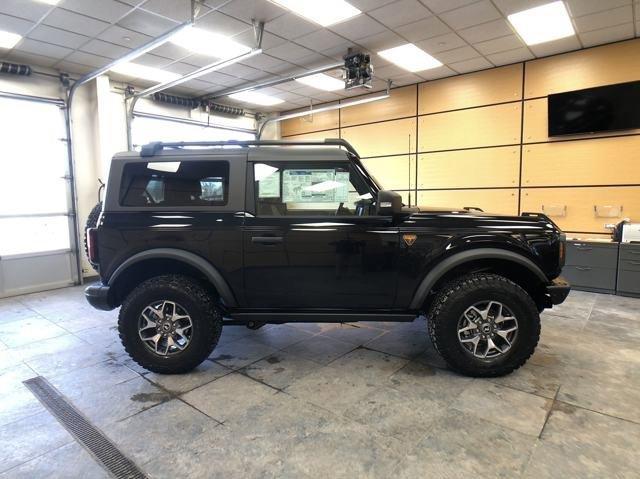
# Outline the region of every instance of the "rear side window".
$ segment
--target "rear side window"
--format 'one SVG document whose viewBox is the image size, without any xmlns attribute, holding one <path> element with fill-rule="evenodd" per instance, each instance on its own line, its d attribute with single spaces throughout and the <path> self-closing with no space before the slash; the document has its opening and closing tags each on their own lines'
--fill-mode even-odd
<svg viewBox="0 0 640 479">
<path fill-rule="evenodd" d="M 225 206 L 228 200 L 229 164 L 225 161 L 177 161 L 173 162 L 150 162 L 130 163 L 124 166 L 120 195 L 120 206 L 141 207 L 178 207 L 201 206 Z"/>
</svg>

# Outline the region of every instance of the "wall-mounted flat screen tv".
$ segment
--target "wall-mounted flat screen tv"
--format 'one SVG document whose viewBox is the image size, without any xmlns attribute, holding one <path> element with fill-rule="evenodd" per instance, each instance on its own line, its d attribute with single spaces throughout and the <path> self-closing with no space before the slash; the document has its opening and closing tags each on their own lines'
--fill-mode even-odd
<svg viewBox="0 0 640 479">
<path fill-rule="evenodd" d="M 549 95 L 548 100 L 548 136 L 555 136 L 620 130 L 640 128 L 640 81 L 631 82 Z"/>
</svg>

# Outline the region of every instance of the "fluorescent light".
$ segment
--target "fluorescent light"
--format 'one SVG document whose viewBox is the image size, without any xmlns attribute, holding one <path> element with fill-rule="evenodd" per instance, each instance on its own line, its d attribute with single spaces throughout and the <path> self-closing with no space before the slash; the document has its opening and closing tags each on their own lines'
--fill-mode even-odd
<svg viewBox="0 0 640 479">
<path fill-rule="evenodd" d="M 14 47 L 22 38 L 22 36 L 17 34 L 5 31 L 0 31 L 0 48 L 10 49 Z"/>
<path fill-rule="evenodd" d="M 112 67 L 110 71 L 128 76 L 153 81 L 163 82 L 172 81 L 181 77 L 178 74 L 132 62 L 122 63 Z"/>
<path fill-rule="evenodd" d="M 195 53 L 218 58 L 226 58 L 240 55 L 251 50 L 251 48 L 232 40 L 225 36 L 195 27 L 191 27 L 183 30 L 171 38 L 170 42 L 182 47 Z"/>
<path fill-rule="evenodd" d="M 572 23 L 563 1 L 556 1 L 550 3 L 509 15 L 507 18 L 527 45 L 534 45 L 574 35 L 575 33 Z"/>
<path fill-rule="evenodd" d="M 321 73 L 313 75 L 294 79 L 297 81 L 308 86 L 318 89 L 328 91 L 333 91 L 341 89 L 344 89 L 344 82 L 328 75 Z"/>
<path fill-rule="evenodd" d="M 40 3 L 44 3 L 50 5 L 56 5 L 58 4 L 60 0 L 35 0 Z"/>
<path fill-rule="evenodd" d="M 246 91 L 242 92 L 236 93 L 229 95 L 229 97 L 235 100 L 243 102 L 248 103 L 265 106 L 270 106 L 282 103 L 284 102 L 284 100 L 268 95 L 254 91 Z"/>
<path fill-rule="evenodd" d="M 384 94 L 373 96 L 351 101 L 346 103 L 341 103 L 318 108 L 311 109 L 293 113 L 287 114 L 269 120 L 277 122 L 293 118 L 311 115 L 312 114 L 344 108 L 385 99 L 390 97 L 390 93 L 384 93 Z"/>
<path fill-rule="evenodd" d="M 413 44 L 406 44 L 400 46 L 377 52 L 380 56 L 402 68 L 411 72 L 422 71 L 442 66 L 442 63 Z"/>
<path fill-rule="evenodd" d="M 344 0 L 271 0 L 275 3 L 299 15 L 323 26 L 329 26 L 349 19 L 361 13 L 361 11 L 349 3 Z"/>
</svg>

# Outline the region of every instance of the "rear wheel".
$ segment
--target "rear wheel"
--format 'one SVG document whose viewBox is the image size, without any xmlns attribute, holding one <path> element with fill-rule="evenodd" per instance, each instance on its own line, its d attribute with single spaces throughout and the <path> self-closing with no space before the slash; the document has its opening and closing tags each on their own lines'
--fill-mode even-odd
<svg viewBox="0 0 640 479">
<path fill-rule="evenodd" d="M 149 279 L 133 290 L 125 300 L 120 311 L 118 324 L 120 336 L 125 349 L 135 362 L 153 372 L 168 374 L 184 373 L 194 368 L 208 357 L 218 342 L 222 328 L 222 317 L 219 309 L 215 306 L 213 297 L 197 282 L 187 277 L 176 275 L 167 275 Z"/>
<path fill-rule="evenodd" d="M 428 320 L 429 333 L 434 346 L 451 367 L 462 374 L 477 377 L 493 377 L 507 374 L 523 365 L 533 353 L 538 342 L 540 333 L 540 320 L 536 305 L 526 291 L 508 279 L 498 275 L 480 273 L 463 277 L 445 285 L 432 305 Z"/>
</svg>

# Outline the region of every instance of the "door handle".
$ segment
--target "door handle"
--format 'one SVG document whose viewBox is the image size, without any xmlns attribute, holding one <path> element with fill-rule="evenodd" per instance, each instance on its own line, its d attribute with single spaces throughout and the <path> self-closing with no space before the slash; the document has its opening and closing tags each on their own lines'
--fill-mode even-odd
<svg viewBox="0 0 640 479">
<path fill-rule="evenodd" d="M 266 245 L 273 245 L 282 243 L 283 239 L 282 237 L 270 236 L 255 236 L 251 238 L 252 243 L 254 243 Z"/>
</svg>

